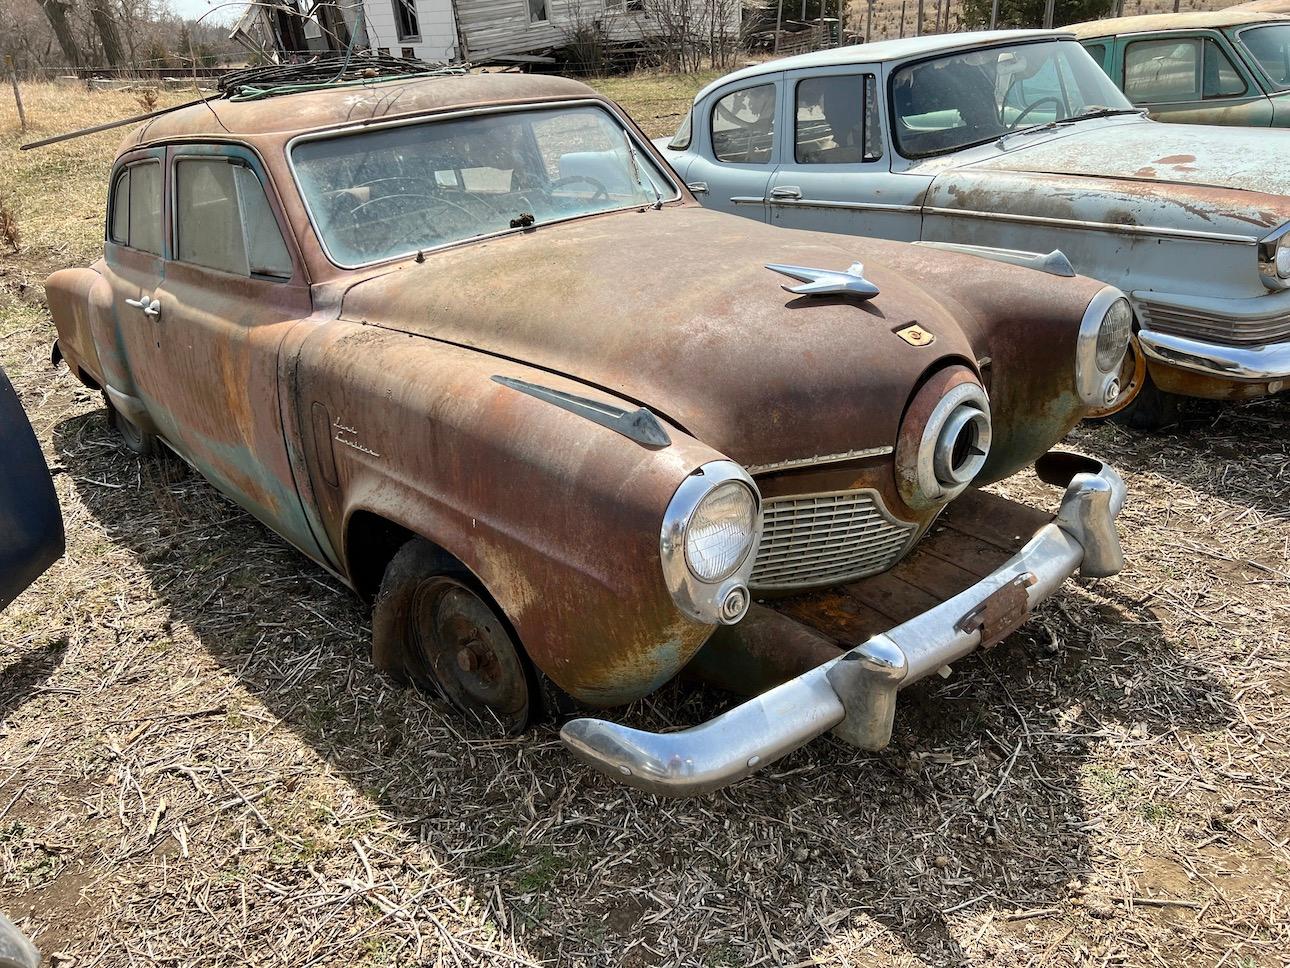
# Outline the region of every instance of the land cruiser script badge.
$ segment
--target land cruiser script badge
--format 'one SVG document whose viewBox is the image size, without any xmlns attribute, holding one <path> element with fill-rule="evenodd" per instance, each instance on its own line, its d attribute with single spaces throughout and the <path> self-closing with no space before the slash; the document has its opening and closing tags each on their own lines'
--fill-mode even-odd
<svg viewBox="0 0 1290 968">
<path fill-rule="evenodd" d="M 766 268 L 804 283 L 799 286 L 782 286 L 787 291 L 798 295 L 813 296 L 836 295 L 850 295 L 865 301 L 879 294 L 878 287 L 863 277 L 864 268 L 861 262 L 855 262 L 846 270 L 829 270 L 778 264 L 767 264 Z"/>
</svg>

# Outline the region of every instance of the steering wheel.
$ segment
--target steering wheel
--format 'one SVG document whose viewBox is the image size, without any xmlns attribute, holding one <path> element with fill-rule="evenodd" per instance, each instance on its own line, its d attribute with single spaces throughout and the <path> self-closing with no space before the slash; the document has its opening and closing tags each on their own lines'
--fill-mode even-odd
<svg viewBox="0 0 1290 968">
<path fill-rule="evenodd" d="M 607 200 L 609 196 L 606 186 L 600 181 L 592 176 L 581 174 L 573 174 L 556 179 L 548 185 L 549 190 L 554 191 L 570 183 L 583 182 L 592 186 L 593 190 L 591 201 Z"/>
<path fill-rule="evenodd" d="M 1046 96 L 1039 99 L 1026 106 L 1016 118 L 1007 126 L 1009 130 L 1015 130 L 1020 125 L 1021 121 L 1039 106 L 1050 102 L 1056 109 L 1055 114 L 1061 112 L 1063 106 L 1061 100 L 1055 96 Z"/>
<path fill-rule="evenodd" d="M 390 205 L 398 206 L 390 215 L 401 216 L 415 215 L 419 217 L 420 225 L 413 225 L 406 232 L 391 239 L 394 248 L 403 243 L 414 241 L 414 237 L 427 225 L 435 226 L 439 219 L 429 211 L 429 206 L 419 209 L 410 209 L 406 202 L 412 199 L 428 202 L 430 205 L 455 210 L 465 217 L 467 225 L 477 225 L 479 221 L 477 216 L 458 203 L 438 195 L 408 193 L 381 196 L 361 203 L 345 214 L 357 225 L 361 214 L 372 209 L 373 206 Z"/>
</svg>

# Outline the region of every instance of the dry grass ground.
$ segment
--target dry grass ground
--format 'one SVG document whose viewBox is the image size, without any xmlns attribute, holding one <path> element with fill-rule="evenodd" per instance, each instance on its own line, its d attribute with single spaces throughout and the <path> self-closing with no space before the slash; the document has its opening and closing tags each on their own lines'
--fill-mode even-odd
<svg viewBox="0 0 1290 968">
<path fill-rule="evenodd" d="M 615 787 L 571 762 L 549 726 L 511 742 L 471 741 L 439 704 L 390 684 L 367 661 L 367 613 L 352 596 L 196 478 L 170 480 L 160 466 L 123 455 L 105 424 L 101 401 L 47 363 L 52 331 L 40 288 L 46 271 L 93 257 L 114 133 L 20 155 L 13 108 L 0 97 L 0 193 L 21 230 L 21 252 L 0 251 L 0 351 L 52 463 L 68 529 L 68 555 L 0 618 L 0 906 L 19 919 L 59 966 L 182 965 L 897 965 L 1284 966 L 1290 958 L 1290 398 L 1239 407 L 1195 405 L 1177 432 L 1152 438 L 1105 426 L 1078 429 L 1070 443 L 1120 466 L 1133 492 L 1122 520 L 1129 567 L 1115 580 L 1073 582 L 1008 642 L 905 696 L 891 749 L 873 756 L 820 740 L 732 790 L 688 802 L 665 802 Z M 33 86 L 27 103 L 39 134 L 131 112 L 131 97 Z M 635 79 L 607 84 L 657 134 L 669 130 L 697 81 Z M 620 715 L 656 727 L 709 717 L 726 699 L 673 686 Z M 1050 503 L 1055 496 L 1027 478 L 1006 490 Z"/>
</svg>

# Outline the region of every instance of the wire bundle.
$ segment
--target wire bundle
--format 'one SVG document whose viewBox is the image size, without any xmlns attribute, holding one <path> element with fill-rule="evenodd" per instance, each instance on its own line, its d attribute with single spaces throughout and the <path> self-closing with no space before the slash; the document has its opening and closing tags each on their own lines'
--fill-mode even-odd
<svg viewBox="0 0 1290 968">
<path fill-rule="evenodd" d="M 347 52 L 343 54 L 320 55 L 302 63 L 276 64 L 248 68 L 227 74 L 218 82 L 221 96 L 232 101 L 249 101 L 308 91 L 373 83 L 396 79 L 465 74 L 465 68 L 432 63 L 416 59 L 377 54 Z"/>
</svg>

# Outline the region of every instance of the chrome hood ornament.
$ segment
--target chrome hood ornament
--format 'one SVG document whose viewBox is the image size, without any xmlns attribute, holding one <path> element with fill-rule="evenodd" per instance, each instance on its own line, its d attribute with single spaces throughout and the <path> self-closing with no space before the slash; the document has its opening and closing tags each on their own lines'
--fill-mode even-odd
<svg viewBox="0 0 1290 968">
<path fill-rule="evenodd" d="M 864 265 L 857 261 L 846 270 L 829 270 L 778 264 L 767 264 L 766 268 L 804 283 L 799 286 L 784 285 L 782 288 L 791 293 L 804 296 L 849 295 L 865 301 L 879 294 L 878 287 L 863 277 Z"/>
</svg>

